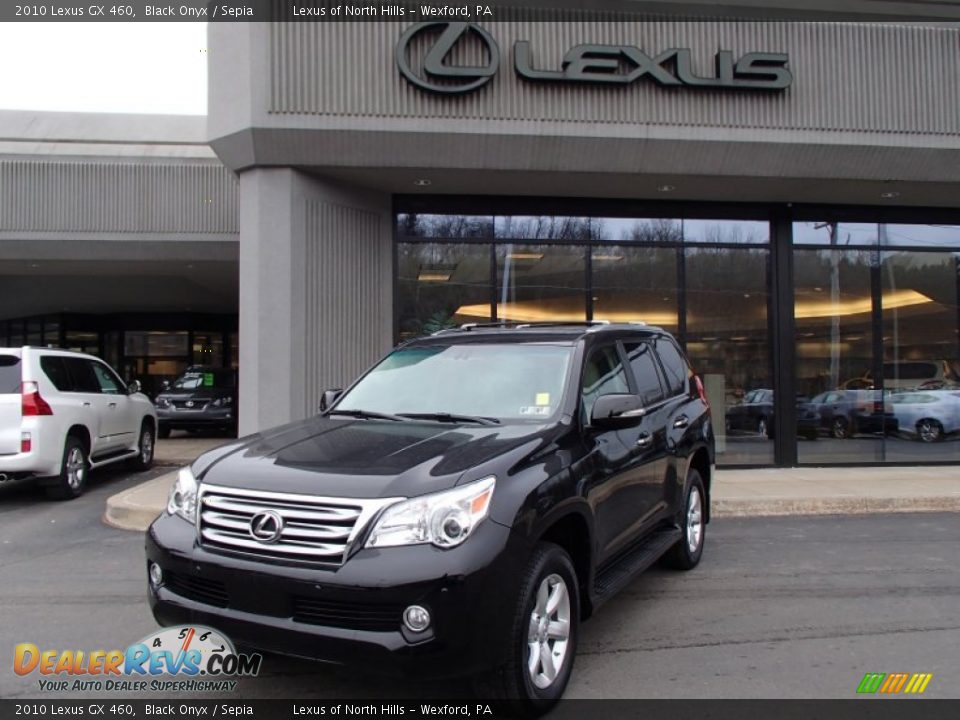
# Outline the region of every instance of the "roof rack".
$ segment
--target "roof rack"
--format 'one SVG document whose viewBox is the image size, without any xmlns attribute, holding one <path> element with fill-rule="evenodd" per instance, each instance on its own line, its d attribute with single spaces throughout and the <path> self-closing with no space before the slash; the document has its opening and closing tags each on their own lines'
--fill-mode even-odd
<svg viewBox="0 0 960 720">
<path fill-rule="evenodd" d="M 481 329 L 509 328 L 516 329 L 544 328 L 557 327 L 586 327 L 590 328 L 607 326 L 611 324 L 608 320 L 575 321 L 551 321 L 529 322 L 507 321 L 502 321 L 479 323 L 465 323 L 456 328 L 448 328 L 432 333 L 431 337 L 453 332 L 468 332 Z"/>
</svg>

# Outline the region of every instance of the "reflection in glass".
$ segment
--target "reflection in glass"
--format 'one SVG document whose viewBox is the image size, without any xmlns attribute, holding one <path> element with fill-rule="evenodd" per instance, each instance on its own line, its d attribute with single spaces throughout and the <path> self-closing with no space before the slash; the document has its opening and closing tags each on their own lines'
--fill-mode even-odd
<svg viewBox="0 0 960 720">
<path fill-rule="evenodd" d="M 676 333 L 678 324 L 677 289 L 677 251 L 673 249 L 614 245 L 595 248 L 592 252 L 593 319 L 614 322 L 641 321 Z"/>
<path fill-rule="evenodd" d="M 769 223 L 765 221 L 719 220 L 698 220 L 684 219 L 683 224 L 683 238 L 685 242 L 692 243 L 760 244 L 769 243 Z"/>
<path fill-rule="evenodd" d="M 594 218 L 592 222 L 594 237 L 599 240 L 604 240 L 618 242 L 635 242 L 665 244 L 672 243 L 680 244 L 683 239 L 682 224 L 680 220 L 672 219 L 599 218 L 598 218 Z"/>
<path fill-rule="evenodd" d="M 881 245 L 888 247 L 902 246 L 921 247 L 960 247 L 960 226 L 942 225 L 929 225 L 879 224 L 879 237 Z"/>
<path fill-rule="evenodd" d="M 493 220 L 490 216 L 447 215 L 410 213 L 397 215 L 397 234 L 401 237 L 415 237 L 447 239 L 488 238 L 492 235 Z"/>
<path fill-rule="evenodd" d="M 588 241 L 592 238 L 591 219 L 583 217 L 547 216 L 504 216 L 495 218 L 494 231 L 495 238 L 507 240 L 559 240 Z"/>
<path fill-rule="evenodd" d="M 768 328 L 768 276 L 769 252 L 765 249 L 688 248 L 685 252 L 687 349 L 694 370 L 702 377 L 713 415 L 719 464 L 768 464 L 773 462 L 773 400 L 770 347 Z"/>
<path fill-rule="evenodd" d="M 490 244 L 400 243 L 398 251 L 398 309 L 400 337 L 403 340 L 471 322 L 490 322 L 491 293 L 490 284 Z"/>
<path fill-rule="evenodd" d="M 878 241 L 878 225 L 874 223 L 799 222 L 793 224 L 793 244 L 811 244 L 835 246 L 875 246 Z"/>
<path fill-rule="evenodd" d="M 900 251 L 882 253 L 881 272 L 883 292 L 883 385 L 888 402 L 898 422 L 898 434 L 886 442 L 886 461 L 960 461 L 960 340 L 958 336 L 958 255 L 951 253 L 913 253 Z"/>
<path fill-rule="evenodd" d="M 796 367 L 796 388 L 799 396 L 798 409 L 807 412 L 819 427 L 818 442 L 798 441 L 798 458 L 801 463 L 882 461 L 883 434 L 891 429 L 882 399 L 869 393 L 872 387 L 873 352 L 871 270 L 877 261 L 876 252 L 865 250 L 797 250 L 794 255 L 795 283 Z M 825 393 L 839 391 L 830 396 Z"/>
<path fill-rule="evenodd" d="M 195 331 L 193 335 L 193 349 L 192 360 L 193 364 L 215 367 L 222 367 L 223 363 L 223 338 L 221 333 L 217 332 L 209 332 Z"/>
<path fill-rule="evenodd" d="M 498 319 L 519 322 L 566 321 L 581 321 L 586 319 L 585 264 L 587 248 L 580 246 L 529 245 L 508 243 L 496 246 Z"/>
</svg>

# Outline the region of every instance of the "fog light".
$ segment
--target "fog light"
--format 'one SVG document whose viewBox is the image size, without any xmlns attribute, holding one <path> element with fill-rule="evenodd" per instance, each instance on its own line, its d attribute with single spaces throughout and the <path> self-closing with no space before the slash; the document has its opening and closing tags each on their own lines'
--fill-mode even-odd
<svg viewBox="0 0 960 720">
<path fill-rule="evenodd" d="M 150 583 L 155 588 L 160 586 L 163 580 L 163 572 L 158 564 L 151 562 L 148 571 Z"/>
<path fill-rule="evenodd" d="M 425 608 L 417 605 L 413 605 L 406 608 L 403 614 L 403 621 L 406 627 L 413 632 L 419 633 L 425 631 L 429 626 L 431 621 L 430 612 Z"/>
</svg>

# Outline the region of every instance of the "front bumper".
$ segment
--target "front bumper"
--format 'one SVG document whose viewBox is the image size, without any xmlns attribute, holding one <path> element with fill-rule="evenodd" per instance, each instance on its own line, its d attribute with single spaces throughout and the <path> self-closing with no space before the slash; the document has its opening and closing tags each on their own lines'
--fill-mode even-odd
<svg viewBox="0 0 960 720">
<path fill-rule="evenodd" d="M 235 416 L 232 407 L 220 408 L 208 408 L 195 410 L 187 409 L 158 408 L 157 413 L 159 423 L 161 427 L 167 427 L 174 429 L 193 427 L 224 427 L 232 425 L 235 421 Z"/>
<path fill-rule="evenodd" d="M 462 676 L 500 664 L 514 604 L 521 570 L 511 558 L 526 558 L 526 552 L 509 546 L 520 542 L 510 530 L 488 518 L 462 546 L 446 552 L 428 545 L 361 550 L 336 569 L 288 565 L 209 551 L 197 544 L 195 527 L 178 518 L 163 514 L 149 529 L 146 540 L 147 559 L 160 564 L 166 578 L 159 588 L 148 588 L 149 601 L 156 620 L 163 625 L 190 623 L 206 624 L 223 632 L 236 643 L 261 650 L 341 664 L 363 665 L 364 670 L 402 676 Z M 427 607 L 432 617 L 430 629 L 415 634 L 402 626 L 402 610 L 413 603 Z"/>
</svg>

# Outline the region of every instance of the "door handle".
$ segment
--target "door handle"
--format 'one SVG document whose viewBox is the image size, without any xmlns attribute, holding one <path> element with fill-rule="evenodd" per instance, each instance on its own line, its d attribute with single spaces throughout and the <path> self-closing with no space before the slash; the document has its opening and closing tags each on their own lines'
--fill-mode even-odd
<svg viewBox="0 0 960 720">
<path fill-rule="evenodd" d="M 650 446 L 653 442 L 653 438 L 649 433 L 645 433 L 640 435 L 636 443 L 637 446 L 641 448 L 646 448 Z"/>
<path fill-rule="evenodd" d="M 673 426 L 676 429 L 686 429 L 689 425 L 689 419 L 686 415 L 681 415 L 674 421 Z"/>
<path fill-rule="evenodd" d="M 89 402 L 84 402 L 82 403 L 83 407 L 91 407 L 91 403 Z"/>
<path fill-rule="evenodd" d="M 108 403 L 108 407 L 114 408 L 117 407 L 117 403 L 115 402 L 110 402 L 112 403 Z"/>
</svg>

